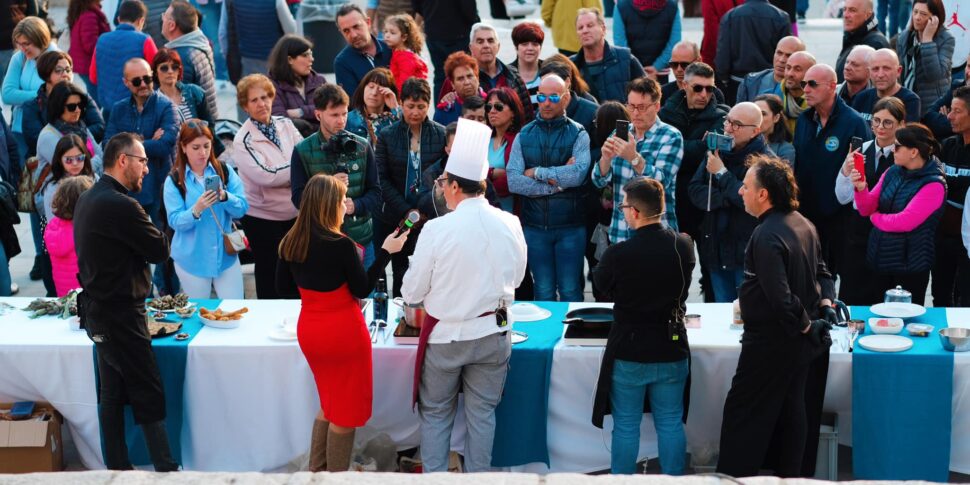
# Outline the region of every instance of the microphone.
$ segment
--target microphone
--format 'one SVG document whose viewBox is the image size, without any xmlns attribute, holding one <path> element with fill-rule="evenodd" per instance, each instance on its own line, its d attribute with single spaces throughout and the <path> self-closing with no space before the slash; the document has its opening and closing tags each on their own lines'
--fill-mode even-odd
<svg viewBox="0 0 970 485">
<path fill-rule="evenodd" d="M 396 236 L 401 234 L 406 230 L 410 229 L 421 220 L 421 215 L 419 211 L 415 209 L 411 209 L 407 214 L 404 219 L 400 222 L 397 228 Z"/>
</svg>

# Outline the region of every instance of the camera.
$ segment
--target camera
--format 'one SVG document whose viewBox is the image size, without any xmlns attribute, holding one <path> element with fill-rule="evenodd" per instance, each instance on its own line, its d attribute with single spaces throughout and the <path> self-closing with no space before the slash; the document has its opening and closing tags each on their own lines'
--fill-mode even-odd
<svg viewBox="0 0 970 485">
<path fill-rule="evenodd" d="M 349 132 L 341 131 L 331 137 L 326 147 L 326 149 L 332 153 L 341 154 L 348 154 L 356 151 L 358 143 Z"/>
</svg>

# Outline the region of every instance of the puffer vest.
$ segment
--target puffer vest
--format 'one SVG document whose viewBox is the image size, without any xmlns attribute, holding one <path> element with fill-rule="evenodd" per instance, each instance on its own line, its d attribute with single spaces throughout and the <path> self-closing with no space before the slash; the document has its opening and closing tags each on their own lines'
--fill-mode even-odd
<svg viewBox="0 0 970 485">
<path fill-rule="evenodd" d="M 631 50 L 625 47 L 611 46 L 608 42 L 604 42 L 604 58 L 600 63 L 587 64 L 581 51 L 571 58 L 580 70 L 583 78 L 588 84 L 592 93 L 600 103 L 611 100 L 625 103 L 627 98 L 626 85 L 631 80 L 630 69 Z"/>
<path fill-rule="evenodd" d="M 943 211 L 944 203 L 914 230 L 904 233 L 895 233 L 885 232 L 874 226 L 870 234 L 867 249 L 867 260 L 872 268 L 879 272 L 904 273 L 914 273 L 928 271 L 932 268 L 935 256 L 935 235 Z M 945 186 L 944 174 L 941 163 L 935 157 L 918 171 L 905 170 L 896 165 L 889 168 L 884 177 L 878 204 L 878 212 L 884 214 L 895 214 L 903 211 L 923 186 L 932 183 L 941 183 Z"/>
<path fill-rule="evenodd" d="M 573 146 L 579 135 L 585 129 L 579 124 L 564 116 L 551 120 L 546 120 L 539 117 L 525 126 L 518 136 L 526 169 L 541 167 L 554 167 L 563 166 L 573 155 Z M 583 187 L 573 187 L 549 196 L 524 197 L 520 218 L 523 225 L 545 229 L 550 229 L 581 226 L 585 224 L 584 216 L 585 212 Z"/>
<path fill-rule="evenodd" d="M 321 173 L 332 175 L 336 173 L 338 166 L 342 165 L 346 168 L 349 180 L 348 188 L 346 196 L 352 199 L 361 197 L 365 190 L 367 159 L 366 148 L 368 144 L 367 140 L 351 133 L 344 132 L 358 141 L 357 150 L 349 153 L 337 154 L 330 150 L 318 131 L 296 145 L 295 149 L 299 155 L 302 162 L 308 178 L 316 174 Z M 344 220 L 342 231 L 357 243 L 366 246 L 373 239 L 373 227 L 370 215 L 347 215 Z"/>
<path fill-rule="evenodd" d="M 669 39 L 675 17 L 677 13 L 677 2 L 670 0 L 622 0 L 616 4 L 623 18 L 626 29 L 626 34 L 629 47 L 633 53 L 640 61 L 642 65 L 647 66 L 653 65 L 655 61 L 663 51 Z M 640 4 L 646 4 L 646 8 L 653 10 L 655 14 L 651 16 L 642 14 Z M 659 8 L 654 8 L 660 3 L 665 3 Z"/>
<path fill-rule="evenodd" d="M 275 44 L 284 35 L 277 16 L 275 0 L 235 0 L 233 4 L 235 16 L 235 24 L 239 46 L 239 51 L 245 58 L 267 59 Z"/>
</svg>

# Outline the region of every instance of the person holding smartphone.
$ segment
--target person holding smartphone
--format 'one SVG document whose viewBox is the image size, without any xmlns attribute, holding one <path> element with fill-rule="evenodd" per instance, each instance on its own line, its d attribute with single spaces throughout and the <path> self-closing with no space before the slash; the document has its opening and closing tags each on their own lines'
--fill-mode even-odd
<svg viewBox="0 0 970 485">
<path fill-rule="evenodd" d="M 164 205 L 169 226 L 174 230 L 171 253 L 175 268 L 184 292 L 191 298 L 209 298 L 214 288 L 219 299 L 244 299 L 244 288 L 238 255 L 226 251 L 224 235 L 234 231 L 232 220 L 243 217 L 249 208 L 241 178 L 231 168 L 224 165 L 215 158 L 212 149 L 213 135 L 205 122 L 195 119 L 186 122 L 180 130 L 176 145 L 176 162 L 164 185 Z"/>
</svg>

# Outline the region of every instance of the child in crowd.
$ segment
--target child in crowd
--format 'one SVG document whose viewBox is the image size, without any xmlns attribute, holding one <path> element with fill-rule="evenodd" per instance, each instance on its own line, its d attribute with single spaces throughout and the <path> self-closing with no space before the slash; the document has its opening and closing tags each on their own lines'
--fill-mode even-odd
<svg viewBox="0 0 970 485">
<path fill-rule="evenodd" d="M 73 222 L 74 209 L 80 196 L 94 185 L 94 180 L 91 176 L 82 175 L 67 178 L 61 182 L 56 190 L 51 204 L 54 216 L 47 224 L 44 234 L 44 238 L 51 260 L 52 273 L 57 297 L 62 297 L 66 295 L 72 290 L 80 287 L 77 276 L 79 271 L 74 239 Z"/>
<path fill-rule="evenodd" d="M 396 81 L 398 92 L 409 77 L 416 77 L 422 79 L 428 79 L 428 69 L 426 63 L 419 57 L 423 47 L 423 35 L 420 28 L 410 14 L 398 14 L 387 18 L 384 25 L 384 42 L 393 50 L 389 67 Z"/>
</svg>

